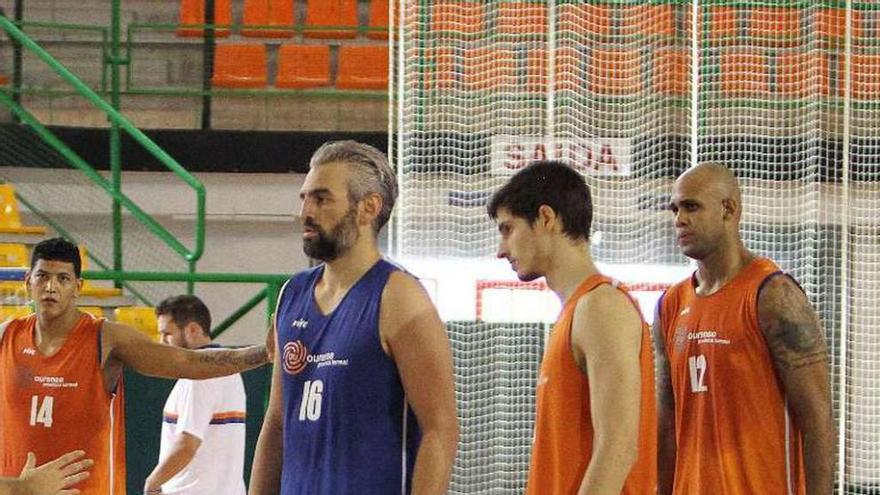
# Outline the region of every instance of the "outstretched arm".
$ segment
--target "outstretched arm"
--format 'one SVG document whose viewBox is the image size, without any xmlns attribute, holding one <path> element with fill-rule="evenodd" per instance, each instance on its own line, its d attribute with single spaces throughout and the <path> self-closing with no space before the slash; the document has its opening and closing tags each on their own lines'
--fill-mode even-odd
<svg viewBox="0 0 880 495">
<path fill-rule="evenodd" d="M 396 272 L 391 275 L 383 294 L 380 319 L 380 330 L 388 350 L 398 369 L 408 402 L 413 410 L 423 434 L 414 469 L 412 493 L 416 495 L 438 495 L 446 493 L 457 448 L 458 429 L 450 344 L 444 327 L 433 305 L 419 282 L 407 274 Z"/>
<path fill-rule="evenodd" d="M 676 455 L 675 422 L 674 413 L 675 415 L 674 399 L 670 375 L 670 368 L 661 321 L 660 306 L 658 302 L 652 327 L 652 333 L 654 346 L 658 423 L 658 495 L 671 495 L 673 490 Z"/>
<path fill-rule="evenodd" d="M 572 352 L 581 369 L 590 379 L 590 417 L 594 433 L 592 456 L 583 475 L 579 495 L 617 495 L 622 491 L 625 481 L 638 457 L 638 446 L 641 391 L 640 349 L 643 329 L 641 318 L 632 304 L 622 292 L 608 285 L 601 285 L 580 299 L 575 309 L 571 332 Z"/>
<path fill-rule="evenodd" d="M 760 292 L 758 300 L 758 321 L 769 347 L 776 371 L 795 421 L 803 437 L 804 445 L 804 461 L 808 495 L 826 495 L 832 492 L 833 484 L 834 447 L 836 434 L 833 422 L 827 348 L 819 321 L 804 293 L 789 276 L 779 275 L 768 281 Z"/>
<path fill-rule="evenodd" d="M 107 358 L 117 361 L 145 375 L 166 378 L 206 379 L 238 373 L 258 367 L 269 362 L 265 344 L 236 349 L 213 349 L 191 350 L 155 342 L 127 325 L 105 322 L 102 334 L 102 340 Z"/>
<path fill-rule="evenodd" d="M 85 454 L 85 451 L 74 451 L 37 467 L 34 453 L 29 453 L 26 464 L 19 478 L 17 479 L 0 478 L 0 495 L 78 495 L 80 491 L 72 487 L 89 477 L 88 469 L 93 465 L 92 459 L 82 459 Z"/>
</svg>

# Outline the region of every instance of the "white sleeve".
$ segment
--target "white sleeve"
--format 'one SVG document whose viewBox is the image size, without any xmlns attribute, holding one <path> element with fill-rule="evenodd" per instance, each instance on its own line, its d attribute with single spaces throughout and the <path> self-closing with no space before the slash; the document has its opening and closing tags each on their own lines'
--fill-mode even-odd
<svg viewBox="0 0 880 495">
<path fill-rule="evenodd" d="M 197 437 L 203 439 L 212 419 L 215 409 L 215 404 L 218 394 L 213 380 L 181 380 L 182 384 L 179 398 L 178 421 L 174 432 L 179 435 L 185 432 Z"/>
</svg>

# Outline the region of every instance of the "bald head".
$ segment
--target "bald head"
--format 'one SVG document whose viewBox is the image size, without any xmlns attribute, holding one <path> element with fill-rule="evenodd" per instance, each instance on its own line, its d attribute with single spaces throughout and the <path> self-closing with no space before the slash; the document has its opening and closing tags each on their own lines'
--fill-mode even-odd
<svg viewBox="0 0 880 495">
<path fill-rule="evenodd" d="M 703 163 L 689 169 L 678 177 L 675 185 L 676 189 L 681 188 L 692 190 L 702 191 L 711 195 L 713 199 L 724 202 L 731 201 L 735 206 L 737 219 L 741 213 L 741 194 L 737 179 L 731 171 L 723 164 L 711 163 Z"/>
</svg>

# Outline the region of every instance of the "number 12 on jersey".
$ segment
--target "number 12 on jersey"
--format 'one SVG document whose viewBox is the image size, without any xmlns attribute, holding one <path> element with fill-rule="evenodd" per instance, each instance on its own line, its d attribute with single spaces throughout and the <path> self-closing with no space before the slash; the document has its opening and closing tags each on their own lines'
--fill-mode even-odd
<svg viewBox="0 0 880 495">
<path fill-rule="evenodd" d="M 39 395 L 33 395 L 31 399 L 30 420 L 30 426 L 36 426 L 40 424 L 45 427 L 51 427 L 53 422 L 53 414 L 54 398 L 51 396 L 46 396 L 41 399 Z"/>
<path fill-rule="evenodd" d="M 316 421 L 320 418 L 321 414 L 322 396 L 324 389 L 322 380 L 314 380 L 303 382 L 303 390 L 298 420 L 303 421 L 308 420 L 311 421 Z"/>
<path fill-rule="evenodd" d="M 701 354 L 697 356 L 692 356 L 688 358 L 688 362 L 690 375 L 690 383 L 692 392 L 696 393 L 708 391 L 708 387 L 705 383 L 705 376 L 708 366 L 706 356 Z"/>
</svg>

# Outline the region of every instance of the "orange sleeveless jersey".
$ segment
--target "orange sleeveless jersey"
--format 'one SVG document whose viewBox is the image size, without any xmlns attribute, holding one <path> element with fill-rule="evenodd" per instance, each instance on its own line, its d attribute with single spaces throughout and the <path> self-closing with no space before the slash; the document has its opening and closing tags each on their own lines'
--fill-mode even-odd
<svg viewBox="0 0 880 495">
<path fill-rule="evenodd" d="M 537 407 L 534 442 L 529 473 L 527 495 L 561 495 L 576 494 L 591 459 L 593 434 L 590 409 L 589 379 L 576 364 L 571 349 L 571 330 L 575 307 L 579 299 L 597 286 L 607 283 L 617 286 L 615 281 L 600 275 L 595 275 L 586 279 L 566 302 L 551 334 L 541 366 L 537 391 Z M 649 329 L 643 322 L 640 356 L 641 376 L 641 405 L 638 460 L 626 480 L 622 494 L 631 495 L 644 495 L 656 492 L 657 472 L 657 432 L 653 350 Z M 637 311 L 638 305 L 630 298 Z"/>
<path fill-rule="evenodd" d="M 25 463 L 28 451 L 35 453 L 39 465 L 73 450 L 82 449 L 95 463 L 88 479 L 76 486 L 83 495 L 125 495 L 124 407 L 121 377 L 115 394 L 106 393 L 100 359 L 100 331 L 104 321 L 84 313 L 59 351 L 51 357 L 41 355 L 32 340 L 37 317 L 33 315 L 12 320 L 0 339 L 0 398 L 3 402 L 0 417 L 0 476 L 17 477 Z"/>
<path fill-rule="evenodd" d="M 697 297 L 692 277 L 671 287 L 660 301 L 660 315 L 665 344 L 669 359 L 672 387 L 674 392 L 677 454 L 675 470 L 674 494 L 752 495 L 757 494 L 789 495 L 806 493 L 800 435 L 789 417 L 783 392 L 777 379 L 767 344 L 757 322 L 757 297 L 763 283 L 781 271 L 771 260 L 759 258 L 748 265 L 733 279 L 712 296 Z"/>
</svg>

